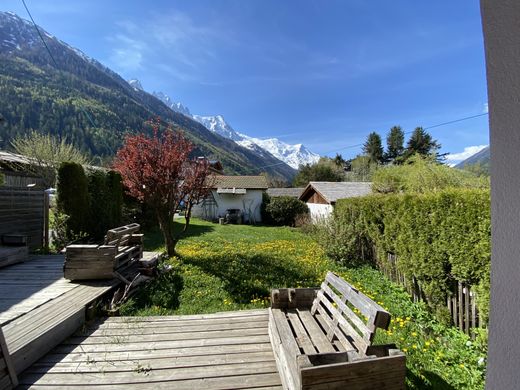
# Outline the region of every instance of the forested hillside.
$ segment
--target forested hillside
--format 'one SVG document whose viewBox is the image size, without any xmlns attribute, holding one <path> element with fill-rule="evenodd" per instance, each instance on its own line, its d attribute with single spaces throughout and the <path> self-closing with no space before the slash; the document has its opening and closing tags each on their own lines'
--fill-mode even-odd
<svg viewBox="0 0 520 390">
<path fill-rule="evenodd" d="M 195 153 L 222 161 L 227 173 L 257 174 L 264 171 L 275 176 L 289 178 L 294 175 L 294 170 L 271 155 L 261 156 L 233 142 L 211 132 L 195 121 L 181 114 L 174 112 L 152 95 L 135 89 L 114 72 L 42 30 L 43 35 L 55 61 L 50 57 L 33 27 L 26 21 L 13 14 L 0 12 L 0 114 L 4 119 L 0 129 L 0 149 L 9 149 L 12 138 L 31 129 L 41 132 L 65 137 L 76 146 L 93 156 L 99 162 L 108 162 L 122 143 L 125 134 L 151 130 L 143 123 L 157 117 L 177 129 L 182 129 L 197 146 Z"/>
</svg>

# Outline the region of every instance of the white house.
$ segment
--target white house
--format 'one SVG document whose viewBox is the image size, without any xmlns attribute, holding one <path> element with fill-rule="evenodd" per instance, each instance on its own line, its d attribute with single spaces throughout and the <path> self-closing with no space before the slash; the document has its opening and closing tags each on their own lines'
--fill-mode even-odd
<svg viewBox="0 0 520 390">
<path fill-rule="evenodd" d="M 192 209 L 192 216 L 198 217 L 209 220 L 214 220 L 218 218 L 225 217 L 228 209 L 237 209 L 241 211 L 243 215 L 243 221 L 249 223 L 256 223 L 261 221 L 261 214 L 260 210 L 262 202 L 262 195 L 268 187 L 267 181 L 265 176 L 232 176 L 216 175 L 214 178 L 210 195 Z"/>
<path fill-rule="evenodd" d="M 371 193 L 371 183 L 367 182 L 310 182 L 300 195 L 299 199 L 307 204 L 312 221 L 315 221 L 329 217 L 337 200 L 339 199 L 363 196 L 367 195 Z"/>
</svg>

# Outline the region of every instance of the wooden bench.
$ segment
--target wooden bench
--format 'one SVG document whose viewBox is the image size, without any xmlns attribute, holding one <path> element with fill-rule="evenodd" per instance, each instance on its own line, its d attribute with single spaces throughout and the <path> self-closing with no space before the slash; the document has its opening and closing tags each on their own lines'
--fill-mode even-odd
<svg viewBox="0 0 520 390">
<path fill-rule="evenodd" d="M 76 244 L 67 246 L 65 254 L 64 277 L 71 280 L 100 279 L 110 279 L 118 274 L 122 274 L 130 268 L 138 266 L 137 262 L 142 257 L 143 251 L 143 235 L 138 233 L 140 228 L 140 224 L 135 223 L 108 230 L 103 245 L 80 245 Z"/>
<path fill-rule="evenodd" d="M 405 389 L 405 380 L 406 370 L 404 354 L 393 345 L 372 346 L 377 328 L 387 329 L 390 323 L 390 314 L 380 306 L 334 273 L 329 272 L 319 289 L 276 289 L 271 292 L 271 307 L 269 311 L 269 333 L 278 368 L 285 389 L 347 389 L 351 390 L 370 389 Z"/>
<path fill-rule="evenodd" d="M 8 350 L 3 333 L 0 327 L 0 389 L 11 389 L 17 386 L 18 383 L 16 374 L 13 367 Z"/>
</svg>

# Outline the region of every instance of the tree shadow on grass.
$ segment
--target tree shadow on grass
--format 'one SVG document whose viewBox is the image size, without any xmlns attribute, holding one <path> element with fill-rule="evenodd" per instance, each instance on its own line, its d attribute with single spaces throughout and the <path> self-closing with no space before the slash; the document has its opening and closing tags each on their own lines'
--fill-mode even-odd
<svg viewBox="0 0 520 390">
<path fill-rule="evenodd" d="M 291 262 L 282 263 L 282 260 L 266 255 L 253 254 L 253 255 L 244 254 L 238 257 L 216 257 L 206 258 L 202 257 L 194 258 L 183 258 L 183 263 L 197 266 L 205 272 L 218 278 L 224 282 L 226 289 L 235 302 L 247 304 L 254 298 L 269 296 L 271 288 L 294 287 L 300 286 L 311 287 L 316 286 L 316 276 Z"/>
<path fill-rule="evenodd" d="M 180 294 L 184 287 L 184 282 L 182 277 L 177 273 L 172 271 L 163 274 L 156 279 L 151 283 L 147 284 L 139 290 L 139 292 L 131 299 L 133 300 L 132 307 L 128 309 L 130 312 L 134 309 L 138 308 L 141 309 L 147 307 L 155 306 L 174 310 L 178 308 L 180 304 L 179 298 Z"/>
<path fill-rule="evenodd" d="M 429 371 L 426 371 L 422 373 L 426 379 L 426 380 L 419 377 L 409 370 L 408 370 L 407 374 L 407 378 L 412 388 L 424 390 L 455 390 L 455 387 L 454 387 L 448 383 L 442 378 L 439 375 Z"/>
<path fill-rule="evenodd" d="M 176 221 L 174 223 L 174 232 L 179 235 L 179 239 L 184 239 L 189 237 L 193 237 L 200 236 L 204 234 L 212 232 L 214 229 L 214 227 L 206 225 L 189 225 L 187 232 L 182 232 L 184 225 L 184 219 L 182 222 Z M 155 250 L 164 249 L 164 240 L 163 235 L 161 231 L 157 225 L 147 229 L 144 233 L 144 244 L 145 250 Z"/>
</svg>

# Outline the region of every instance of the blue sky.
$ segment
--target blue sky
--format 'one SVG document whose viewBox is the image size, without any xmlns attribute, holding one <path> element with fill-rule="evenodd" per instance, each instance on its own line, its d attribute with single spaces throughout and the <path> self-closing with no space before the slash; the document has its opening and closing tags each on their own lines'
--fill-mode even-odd
<svg viewBox="0 0 520 390">
<path fill-rule="evenodd" d="M 338 151 L 347 157 L 355 156 L 361 148 L 344 148 L 363 142 L 370 131 L 377 131 L 384 137 L 392 125 L 400 125 L 407 131 L 485 112 L 487 99 L 483 43 L 478 0 L 453 1 L 267 0 L 122 1 L 26 0 L 36 22 L 51 33 L 113 69 L 126 79 L 138 78 L 147 91 L 161 91 L 188 106 L 192 113 L 203 115 L 222 114 L 235 130 L 257 137 L 277 137 L 288 143 L 302 143 L 317 153 L 333 155 Z M 431 133 L 443 146 L 443 152 L 462 153 L 466 148 L 488 144 L 488 118 L 482 117 L 432 129 Z M 20 0 L 3 0 L 1 8 L 28 18 Z"/>
</svg>

